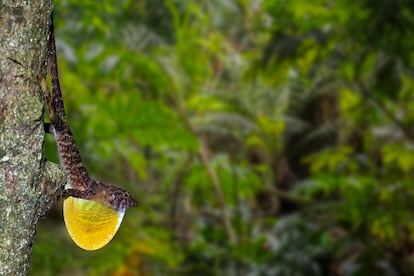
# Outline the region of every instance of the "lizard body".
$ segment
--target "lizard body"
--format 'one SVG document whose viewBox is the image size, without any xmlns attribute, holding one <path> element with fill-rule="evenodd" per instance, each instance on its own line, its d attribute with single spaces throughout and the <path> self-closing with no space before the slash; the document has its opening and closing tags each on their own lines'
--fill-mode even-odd
<svg viewBox="0 0 414 276">
<path fill-rule="evenodd" d="M 91 179 L 86 168 L 82 162 L 79 150 L 71 130 L 67 123 L 59 80 L 56 49 L 54 36 L 53 19 L 52 21 L 50 34 L 49 65 L 52 87 L 52 95 L 50 93 L 45 80 L 40 83 L 45 92 L 52 128 L 56 141 L 61 165 L 67 175 L 68 184 L 64 191 L 64 213 L 65 223 L 69 233 L 73 240 L 81 247 L 87 250 L 93 250 L 101 248 L 111 240 L 117 231 L 126 210 L 131 207 L 137 206 L 138 202 L 131 196 L 129 192 L 121 188 L 115 186 Z"/>
</svg>

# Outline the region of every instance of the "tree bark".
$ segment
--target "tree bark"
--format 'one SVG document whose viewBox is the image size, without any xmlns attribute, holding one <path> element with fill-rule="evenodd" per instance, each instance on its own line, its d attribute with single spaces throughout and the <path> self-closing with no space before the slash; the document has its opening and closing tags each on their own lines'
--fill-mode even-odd
<svg viewBox="0 0 414 276">
<path fill-rule="evenodd" d="M 48 49 L 49 28 L 53 4 L 52 0 L 0 0 L 0 275 L 26 275 L 28 272 L 30 255 L 35 237 L 36 228 L 39 218 L 45 214 L 53 201 L 56 193 L 64 180 L 64 176 L 58 166 L 45 161 L 43 150 L 44 138 L 43 117 L 44 98 L 36 76 L 45 75 Z"/>
</svg>

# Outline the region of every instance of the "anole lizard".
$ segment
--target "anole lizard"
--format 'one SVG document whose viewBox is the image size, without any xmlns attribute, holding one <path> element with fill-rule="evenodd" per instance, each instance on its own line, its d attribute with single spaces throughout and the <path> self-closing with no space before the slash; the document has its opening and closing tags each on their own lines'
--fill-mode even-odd
<svg viewBox="0 0 414 276">
<path fill-rule="evenodd" d="M 84 164 L 82 163 L 80 154 L 73 135 L 66 119 L 58 74 L 57 58 L 54 34 L 53 19 L 52 21 L 50 34 L 49 65 L 52 87 L 52 94 L 50 94 L 46 80 L 42 79 L 41 84 L 42 88 L 45 92 L 52 128 L 56 141 L 61 165 L 67 175 L 68 184 L 63 192 L 64 200 L 64 218 L 67 229 L 71 237 L 77 245 L 86 250 L 96 250 L 106 245 L 115 235 L 122 221 L 126 209 L 139 205 L 137 201 L 133 199 L 129 192 L 123 189 L 91 179 Z"/>
</svg>

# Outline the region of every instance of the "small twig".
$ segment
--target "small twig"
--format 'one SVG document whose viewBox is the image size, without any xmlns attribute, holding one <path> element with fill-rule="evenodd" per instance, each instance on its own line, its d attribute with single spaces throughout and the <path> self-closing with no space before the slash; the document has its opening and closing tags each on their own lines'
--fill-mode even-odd
<svg viewBox="0 0 414 276">
<path fill-rule="evenodd" d="M 185 177 L 188 173 L 190 168 L 191 156 L 188 156 L 186 160 L 182 166 L 177 173 L 177 175 L 174 180 L 173 182 L 171 194 L 171 203 L 170 212 L 169 227 L 174 234 L 175 238 L 177 236 L 176 234 L 178 211 L 177 212 L 179 200 L 182 188 L 182 182 Z"/>
<path fill-rule="evenodd" d="M 229 218 L 229 214 L 221 186 L 221 182 L 216 171 L 212 167 L 210 163 L 208 149 L 206 144 L 200 137 L 199 139 L 200 149 L 199 153 L 203 164 L 206 170 L 208 176 L 209 176 L 213 183 L 218 201 L 221 209 L 221 214 L 224 226 L 229 239 L 230 244 L 234 244 L 236 240 L 234 232 Z"/>
<path fill-rule="evenodd" d="M 213 184 L 220 210 L 222 222 L 228 238 L 230 244 L 234 244 L 236 240 L 232 225 L 230 220 L 229 213 L 223 193 L 222 188 L 222 184 L 219 177 L 216 172 L 213 168 L 210 163 L 209 156 L 209 151 L 208 147 L 203 139 L 199 135 L 196 131 L 189 118 L 186 109 L 184 101 L 179 93 L 175 98 L 176 108 L 179 115 L 183 120 L 187 127 L 193 134 L 197 138 L 199 146 L 199 150 L 198 153 L 200 157 L 207 174 L 211 180 Z"/>
</svg>

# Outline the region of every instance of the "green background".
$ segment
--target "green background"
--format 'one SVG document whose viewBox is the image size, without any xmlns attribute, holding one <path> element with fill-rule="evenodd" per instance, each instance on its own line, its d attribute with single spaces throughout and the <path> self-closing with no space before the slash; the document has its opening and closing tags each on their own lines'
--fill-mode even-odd
<svg viewBox="0 0 414 276">
<path fill-rule="evenodd" d="M 55 2 L 55 20 L 60 76 L 69 123 L 76 137 L 84 162 L 94 177 L 128 189 L 140 203 L 139 207 L 128 210 L 118 234 L 110 244 L 96 252 L 82 251 L 71 241 L 64 227 L 60 203 L 51 210 L 39 227 L 31 261 L 31 275 L 414 275 L 414 81 L 414 4 L 407 0 L 312 1 L 304 0 L 215 0 L 195 1 L 127 0 L 77 1 L 61 0 Z M 58 162 L 53 136 L 47 135 L 46 153 L 49 160 Z"/>
</svg>

